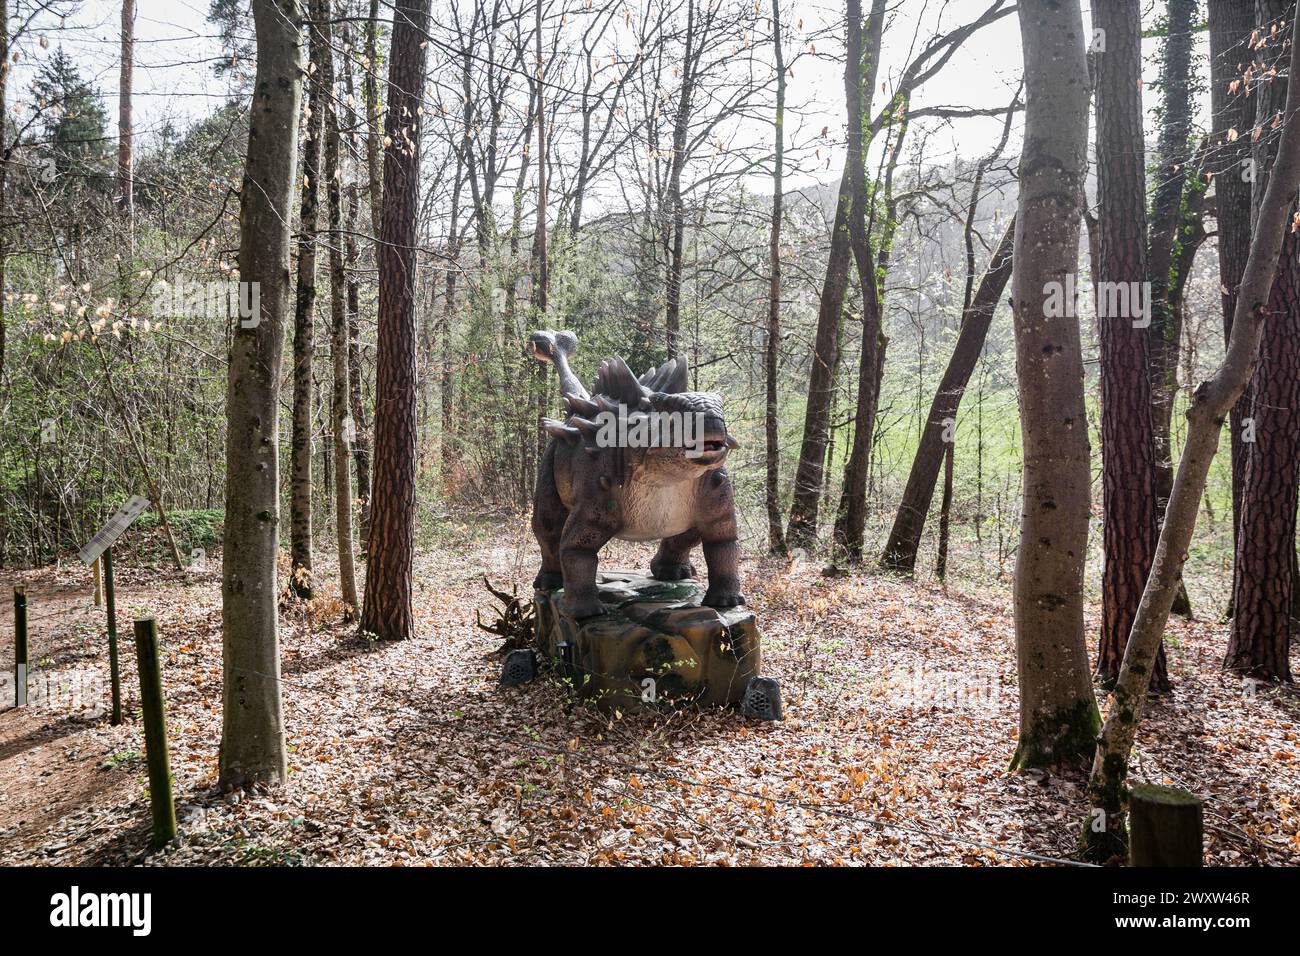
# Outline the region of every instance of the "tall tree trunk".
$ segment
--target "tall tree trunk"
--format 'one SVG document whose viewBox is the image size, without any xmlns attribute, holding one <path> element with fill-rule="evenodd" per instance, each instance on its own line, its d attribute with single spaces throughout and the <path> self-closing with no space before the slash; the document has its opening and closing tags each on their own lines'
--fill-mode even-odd
<svg viewBox="0 0 1300 956">
<path fill-rule="evenodd" d="M 302 12 L 296 0 L 253 0 L 257 55 L 246 164 L 241 188 L 239 269 L 241 282 L 256 283 L 261 312 L 234 328 L 228 372 L 227 403 L 227 468 L 222 570 L 223 670 L 223 724 L 219 763 L 219 784 L 226 789 L 283 783 L 287 770 L 280 684 L 276 568 L 279 504 L 279 388 L 284 332 L 290 297 L 290 229 L 293 187 L 297 169 L 297 139 L 303 67 L 301 37 Z"/>
<path fill-rule="evenodd" d="M 347 228 L 345 268 L 347 277 L 348 362 L 349 391 L 353 429 L 352 453 L 355 467 L 357 495 L 360 504 L 359 537 L 363 555 L 367 541 L 370 489 L 370 443 L 362 387 L 359 323 L 359 282 L 357 276 L 359 253 L 357 238 L 357 228 L 359 209 L 359 192 L 356 180 L 350 180 L 347 189 Z M 352 58 L 345 55 L 342 59 L 346 95 L 343 114 L 354 156 L 357 152 L 357 120 L 352 105 L 353 93 Z M 344 25 L 344 44 L 351 43 L 350 27 Z"/>
<path fill-rule="evenodd" d="M 982 351 L 989 327 L 1012 271 L 1015 218 L 1009 224 L 962 319 L 954 349 L 935 393 L 881 561 L 883 569 L 911 576 L 914 572 L 916 558 L 939 471 L 945 455 L 945 432 L 955 420 L 966 386 Z"/>
<path fill-rule="evenodd" d="M 306 112 L 306 134 L 303 153 L 293 351 L 293 396 L 290 477 L 290 588 L 300 598 L 309 599 L 312 594 L 312 506 L 313 478 L 312 443 L 314 419 L 313 368 L 315 307 L 317 292 L 316 260 L 320 226 L 319 183 L 327 99 L 333 92 L 324 88 L 325 58 L 332 55 L 317 26 L 328 17 L 326 0 L 310 0 L 308 7 L 310 64 Z"/>
<path fill-rule="evenodd" d="M 1182 217 L 1182 204 L 1191 149 L 1190 139 L 1192 114 L 1191 83 L 1191 56 L 1194 39 L 1193 23 L 1197 9 L 1197 0 L 1168 0 L 1165 43 L 1161 68 L 1162 103 L 1156 180 L 1152 199 L 1147 261 L 1151 292 L 1148 360 L 1156 457 L 1156 491 L 1160 518 L 1171 490 L 1173 476 L 1171 434 L 1173 403 L 1178 390 L 1177 376 L 1182 329 L 1170 300 L 1170 278 Z M 1190 617 L 1192 608 L 1182 585 L 1173 612 Z"/>
<path fill-rule="evenodd" d="M 361 629 L 381 640 L 400 640 L 412 637 L 412 567 L 414 547 L 417 424 L 416 419 L 416 346 L 415 323 L 416 254 L 416 213 L 419 196 L 420 99 L 423 92 L 426 60 L 424 42 L 430 0 L 400 0 L 395 4 L 385 129 L 384 204 L 378 266 L 380 290 L 373 486 L 367 572 Z"/>
<path fill-rule="evenodd" d="M 945 582 L 948 559 L 950 513 L 953 495 L 953 476 L 955 439 L 947 441 L 944 453 L 944 477 L 939 520 L 939 529 L 935 569 L 935 575 L 940 582 Z"/>
<path fill-rule="evenodd" d="M 1155 453 L 1146 328 L 1151 319 L 1151 306 L 1140 293 L 1147 276 L 1146 249 L 1145 170 L 1141 89 L 1141 0 L 1112 0 L 1092 7 L 1093 28 L 1106 38 L 1105 51 L 1096 57 L 1098 215 L 1096 268 L 1098 329 L 1100 353 L 1103 533 L 1102 617 L 1097 669 L 1103 684 L 1110 686 L 1117 679 L 1124 649 L 1154 555 L 1158 532 L 1155 484 Z M 1163 647 L 1158 655 L 1152 679 L 1157 690 L 1168 689 Z"/>
<path fill-rule="evenodd" d="M 1289 660 L 1295 580 L 1294 571 L 1298 482 L 1300 478 L 1300 264 L 1297 260 L 1297 234 L 1288 231 L 1268 305 L 1259 361 L 1252 380 L 1253 406 L 1250 413 L 1254 441 L 1249 444 L 1243 485 L 1234 584 L 1232 629 L 1225 660 L 1227 669 L 1256 679 L 1291 682 Z"/>
<path fill-rule="evenodd" d="M 1300 48 L 1292 43 L 1284 117 L 1277 158 L 1257 214 L 1249 256 L 1239 291 L 1225 360 L 1213 377 L 1199 386 L 1192 395 L 1187 415 L 1187 437 L 1163 523 L 1155 561 L 1130 637 L 1095 756 L 1089 790 L 1094 812 L 1083 833 L 1094 854 L 1108 856 L 1127 842 L 1124 817 L 1129 756 L 1144 709 L 1151 670 L 1181 577 L 1206 482 L 1226 416 L 1245 388 L 1257 358 L 1273 282 L 1300 181 L 1300 122 L 1295 115 L 1300 106 Z"/>
<path fill-rule="evenodd" d="M 770 553 L 783 556 L 787 552 L 779 494 L 779 437 L 778 364 L 780 340 L 781 276 L 781 253 L 780 248 L 783 211 L 784 155 L 784 116 L 787 81 L 782 36 L 780 0 L 772 0 L 773 45 L 776 71 L 776 99 L 774 121 L 774 141 L 773 199 L 769 240 L 769 269 L 768 314 L 764 360 L 766 401 L 765 408 L 765 502 L 768 519 L 768 543 Z"/>
<path fill-rule="evenodd" d="M 878 282 L 876 259 L 867 225 L 867 213 L 871 202 L 867 188 L 864 151 L 865 100 L 870 101 L 864 78 L 873 86 L 878 69 L 885 5 L 876 1 L 864 27 L 860 0 L 847 0 L 848 38 L 845 81 L 848 122 L 846 172 L 851 181 L 852 203 L 849 219 L 849 233 L 862 296 L 861 344 L 852 441 L 844 475 L 833 535 L 833 558 L 855 565 L 861 562 L 866 511 L 867 480 L 885 346 L 882 330 L 882 295 Z M 891 162 L 897 162 L 898 150 L 890 151 Z"/>
<path fill-rule="evenodd" d="M 547 237 L 547 172 L 545 90 L 545 65 L 543 57 L 542 26 L 542 0 L 536 0 L 535 10 L 536 130 L 537 152 L 537 220 L 534 236 L 534 256 L 536 280 L 535 301 L 541 316 L 543 326 L 548 307 L 549 279 Z"/>
<path fill-rule="evenodd" d="M 444 493 L 450 492 L 455 454 L 454 389 L 452 333 L 452 319 L 455 311 L 461 247 L 460 217 L 464 175 L 463 155 L 458 151 L 451 205 L 443 313 L 441 334 L 442 352 L 439 371 L 440 422 L 441 426 L 439 468 Z"/>
<path fill-rule="evenodd" d="M 696 0 L 687 0 L 687 19 L 684 54 L 681 63 L 682 83 L 674 119 L 673 134 L 673 149 L 668 180 L 667 199 L 670 221 L 667 225 L 668 256 L 665 304 L 666 354 L 670 357 L 677 355 L 680 326 L 680 306 L 684 261 L 684 204 L 682 192 L 682 177 L 687 157 L 686 151 L 696 78 L 695 71 L 703 41 L 696 38 Z"/>
<path fill-rule="evenodd" d="M 832 398 L 839 359 L 840 326 L 853 252 L 851 241 L 851 222 L 854 199 L 852 178 L 847 167 L 840 184 L 825 277 L 820 295 L 818 319 L 810 365 L 808 394 L 803 435 L 794 483 L 792 504 L 787 529 L 787 542 L 790 548 L 811 548 L 817 541 L 820 501 L 826 472 Z M 851 87 L 859 89 L 860 116 L 870 116 L 880 54 L 880 34 L 873 32 L 867 49 L 858 64 L 866 69 L 860 76 L 846 63 L 846 95 Z M 883 23 L 883 1 L 872 0 L 871 21 Z"/>
<path fill-rule="evenodd" d="M 366 26 L 365 45 L 366 66 L 363 76 L 363 87 L 367 121 L 367 132 L 365 145 L 372 229 L 375 237 L 379 237 L 381 232 L 383 177 L 384 171 L 381 167 L 381 141 L 384 129 L 382 110 L 379 93 L 379 16 L 380 0 L 370 0 Z"/>
<path fill-rule="evenodd" d="M 810 364 L 804 428 L 794 482 L 791 508 L 787 528 L 787 543 L 790 548 L 812 548 L 817 541 L 819 509 L 825 473 L 827 445 L 830 437 L 830 417 L 838 359 L 840 326 L 852 255 L 849 239 L 849 213 L 852 201 L 850 177 L 844 174 L 841 179 L 825 277 L 820 295 L 818 317 Z"/>
<path fill-rule="evenodd" d="M 1209 151 L 1208 169 L 1214 176 L 1219 274 L 1225 343 L 1230 337 L 1236 300 L 1250 246 L 1251 192 L 1250 159 L 1254 101 L 1247 97 L 1247 85 L 1241 79 L 1238 66 L 1252 57 L 1245 45 L 1255 26 L 1254 0 L 1219 0 L 1208 5 L 1211 75 L 1212 147 Z M 1232 476 L 1233 542 L 1237 540 L 1246 455 L 1242 439 L 1242 419 L 1248 415 L 1250 387 L 1232 410 L 1230 421 Z"/>
<path fill-rule="evenodd" d="M 538 193 L 537 218 L 534 234 L 533 255 L 535 278 L 534 301 L 539 314 L 539 324 L 546 327 L 549 302 L 549 257 L 547 231 L 548 185 L 547 121 L 546 106 L 546 66 L 543 53 L 542 16 L 542 0 L 536 0 L 535 13 L 536 106 L 537 184 Z M 531 401 L 525 404 L 525 408 L 531 408 L 533 414 L 524 420 L 526 425 L 521 446 L 526 459 L 519 490 L 521 505 L 526 508 L 535 485 L 535 466 L 541 463 L 548 437 L 539 424 L 546 413 L 549 395 L 546 385 L 547 365 L 533 362 L 528 371 Z"/>
<path fill-rule="evenodd" d="M 349 328 L 347 306 L 347 281 L 344 263 L 343 204 L 340 158 L 341 140 L 339 107 L 335 94 L 331 22 L 333 11 L 328 4 L 316 35 L 326 52 L 322 60 L 321 87 L 327 92 L 323 174 L 326 184 L 328 202 L 332 375 L 331 414 L 336 521 L 336 540 L 339 568 L 340 596 L 345 606 L 344 620 L 354 621 L 359 612 L 354 555 L 353 504 L 349 443 L 355 439 L 357 426 L 352 418 L 349 373 Z"/>
<path fill-rule="evenodd" d="M 128 224 L 128 235 L 134 240 L 133 151 L 132 85 L 133 79 L 135 0 L 122 0 L 121 19 L 121 36 L 117 170 L 119 207 L 125 216 Z"/>
<path fill-rule="evenodd" d="M 0 121 L 0 290 L 4 290 L 7 277 L 8 230 L 4 224 L 8 214 L 7 191 L 9 163 L 12 147 L 9 142 L 5 124 Z M 12 65 L 10 59 L 9 14 L 9 0 L 0 0 L 0 117 L 8 116 L 7 103 L 8 82 Z M 5 297 L 0 294 L 0 395 L 4 389 L 6 366 L 6 330 L 7 322 Z M 0 515 L 0 536 L 6 532 L 4 517 Z"/>
<path fill-rule="evenodd" d="M 1293 227 L 1286 232 L 1268 306 L 1258 361 L 1249 388 L 1251 399 L 1247 419 L 1253 441 L 1243 443 L 1247 456 L 1241 498 L 1240 528 L 1236 540 L 1232 630 L 1225 661 L 1227 669 L 1256 679 L 1290 681 L 1289 654 L 1295 581 L 1294 569 L 1298 481 L 1300 477 L 1300 264 L 1297 260 L 1297 237 Z M 1271 121 L 1283 107 L 1285 91 L 1280 76 L 1285 64 L 1285 44 L 1290 41 L 1286 15 L 1295 5 L 1284 0 L 1260 0 L 1256 9 L 1266 47 L 1255 54 L 1264 63 L 1255 90 L 1257 122 L 1262 132 L 1254 147 L 1256 176 L 1253 190 L 1256 207 L 1263 199 L 1277 144 Z M 1273 34 L 1269 23 L 1281 21 L 1283 27 Z"/>
<path fill-rule="evenodd" d="M 1083 583 L 1090 509 L 1090 459 L 1079 320 L 1073 303 L 1087 149 L 1088 77 L 1079 0 L 1022 0 L 1019 6 L 1027 103 L 1015 242 L 1012 289 L 1023 450 L 1023 513 L 1013 589 L 1020 698 L 1020 732 L 1013 768 L 1059 765 L 1090 756 L 1099 719 L 1091 684 L 1083 615 Z"/>
<path fill-rule="evenodd" d="M 368 539 L 371 493 L 372 430 L 367 416 L 363 386 L 360 338 L 359 282 L 357 276 L 358 250 L 355 238 L 350 235 L 346 248 L 348 268 L 348 286 L 347 309 L 349 334 L 348 349 L 350 402 L 355 431 L 353 454 L 359 510 L 358 523 L 359 550 L 365 555 Z M 357 198 L 355 184 L 350 184 L 348 210 L 349 231 L 353 231 L 357 220 Z"/>
</svg>

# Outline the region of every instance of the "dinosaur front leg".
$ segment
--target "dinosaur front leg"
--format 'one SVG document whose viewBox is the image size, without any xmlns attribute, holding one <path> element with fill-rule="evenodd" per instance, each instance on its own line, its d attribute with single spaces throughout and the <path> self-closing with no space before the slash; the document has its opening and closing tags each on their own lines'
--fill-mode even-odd
<svg viewBox="0 0 1300 956">
<path fill-rule="evenodd" d="M 739 558 L 738 534 L 734 505 L 734 491 L 726 470 L 721 468 L 707 476 L 698 498 L 697 527 L 703 542 L 703 550 L 708 572 L 708 588 L 702 602 L 706 607 L 727 608 L 744 604 L 744 598 L 740 591 L 738 562 Z"/>
<path fill-rule="evenodd" d="M 575 618 L 591 617 L 605 612 L 599 599 L 596 584 L 599 551 L 612 537 L 613 529 L 586 519 L 576 510 L 570 513 L 559 548 L 559 557 L 563 575 L 564 593 L 559 603 L 561 611 Z"/>
<path fill-rule="evenodd" d="M 708 588 L 702 601 L 704 605 L 716 608 L 727 608 L 745 604 L 745 599 L 741 593 L 738 569 L 739 545 L 735 535 L 729 538 L 703 539 L 703 550 L 708 572 Z"/>
<path fill-rule="evenodd" d="M 697 572 L 690 560 L 691 550 L 702 541 L 699 532 L 694 529 L 662 540 L 658 549 L 650 564 L 651 575 L 656 579 L 664 581 L 675 581 L 695 577 Z"/>
</svg>

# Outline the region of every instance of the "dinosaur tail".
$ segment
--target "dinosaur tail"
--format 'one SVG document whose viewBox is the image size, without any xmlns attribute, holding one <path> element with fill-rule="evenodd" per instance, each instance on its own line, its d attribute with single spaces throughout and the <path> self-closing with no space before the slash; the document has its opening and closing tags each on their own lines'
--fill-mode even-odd
<svg viewBox="0 0 1300 956">
<path fill-rule="evenodd" d="M 577 343 L 576 335 L 570 331 L 537 330 L 530 334 L 529 341 L 529 350 L 538 361 L 555 365 L 560 381 L 562 394 L 571 395 L 583 398 L 589 397 L 587 392 L 570 368 L 569 359 L 576 353 Z"/>
</svg>

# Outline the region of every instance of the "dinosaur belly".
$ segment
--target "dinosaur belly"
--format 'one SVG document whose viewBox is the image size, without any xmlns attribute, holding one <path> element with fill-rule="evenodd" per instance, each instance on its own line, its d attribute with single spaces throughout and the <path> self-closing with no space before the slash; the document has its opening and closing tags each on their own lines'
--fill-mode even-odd
<svg viewBox="0 0 1300 956">
<path fill-rule="evenodd" d="M 687 481 L 664 485 L 631 485 L 627 487 L 623 501 L 623 525 L 616 537 L 622 540 L 638 542 L 658 540 L 685 532 L 692 527 L 695 509 L 695 483 Z"/>
</svg>

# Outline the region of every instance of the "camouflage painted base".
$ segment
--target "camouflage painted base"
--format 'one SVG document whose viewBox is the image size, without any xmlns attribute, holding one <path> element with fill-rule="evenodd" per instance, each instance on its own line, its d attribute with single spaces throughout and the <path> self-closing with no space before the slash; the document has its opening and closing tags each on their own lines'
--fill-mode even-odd
<svg viewBox="0 0 1300 956">
<path fill-rule="evenodd" d="M 694 581 L 661 582 L 638 573 L 610 571 L 598 573 L 598 592 L 607 613 L 577 621 L 559 611 L 556 602 L 564 591 L 535 591 L 539 655 L 552 662 L 555 672 L 572 682 L 581 698 L 605 710 L 636 711 L 649 706 L 666 707 L 686 705 L 719 706 L 740 702 L 749 678 L 759 673 L 761 660 L 760 638 L 753 613 L 743 607 L 719 610 L 699 605 L 705 588 Z"/>
</svg>

